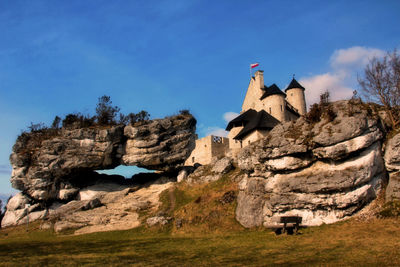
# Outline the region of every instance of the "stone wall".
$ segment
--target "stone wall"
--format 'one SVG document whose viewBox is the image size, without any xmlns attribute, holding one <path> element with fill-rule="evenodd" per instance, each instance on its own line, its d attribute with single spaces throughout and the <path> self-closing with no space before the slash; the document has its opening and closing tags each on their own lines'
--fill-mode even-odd
<svg viewBox="0 0 400 267">
<path fill-rule="evenodd" d="M 195 148 L 191 154 L 188 158 L 185 163 L 186 166 L 193 166 L 196 162 L 202 165 L 206 165 L 211 163 L 214 157 L 224 157 L 227 152 L 228 152 L 229 148 L 229 138 L 219 137 L 211 135 L 212 136 L 207 136 L 203 138 L 196 140 Z"/>
</svg>

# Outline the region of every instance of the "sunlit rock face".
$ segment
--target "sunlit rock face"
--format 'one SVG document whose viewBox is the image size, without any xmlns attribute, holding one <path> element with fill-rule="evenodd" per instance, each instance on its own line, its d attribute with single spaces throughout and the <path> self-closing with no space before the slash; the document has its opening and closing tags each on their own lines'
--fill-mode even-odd
<svg viewBox="0 0 400 267">
<path fill-rule="evenodd" d="M 381 151 L 381 142 L 383 135 L 379 118 L 371 115 L 370 111 L 361 105 L 344 101 L 334 103 L 332 108 L 337 117 L 330 121 L 325 119 L 317 123 L 311 123 L 302 117 L 294 122 L 286 122 L 275 127 L 266 138 L 255 143 L 244 149 L 238 157 L 238 166 L 248 174 L 241 182 L 239 186 L 238 204 L 236 212 L 236 218 L 244 227 L 251 227 L 274 224 L 277 217 L 285 215 L 297 215 L 303 217 L 303 223 L 309 225 L 319 225 L 323 223 L 332 223 L 353 215 L 362 209 L 369 203 L 376 198 L 382 188 L 386 175 L 385 167 Z"/>
<path fill-rule="evenodd" d="M 55 134 L 43 136 L 36 134 L 27 134 L 23 138 L 19 138 L 14 146 L 10 159 L 13 169 L 11 180 L 12 186 L 31 198 L 35 201 L 44 202 L 59 200 L 66 201 L 74 198 L 82 186 L 87 186 L 90 181 L 97 179 L 93 172 L 95 170 L 112 169 L 121 164 L 141 167 L 152 170 L 172 172 L 181 166 L 194 148 L 196 120 L 190 115 L 178 115 L 161 119 L 143 122 L 130 126 L 96 127 L 73 129 L 63 129 Z"/>
<path fill-rule="evenodd" d="M 181 115 L 159 120 L 147 121 L 138 126 L 126 126 L 124 129 L 124 135 L 127 140 L 124 145 L 122 160 L 122 164 L 132 166 L 132 165 L 148 169 L 163 171 L 173 171 L 179 166 L 183 165 L 184 160 L 188 158 L 195 145 L 195 126 L 196 122 L 194 118 Z"/>
</svg>

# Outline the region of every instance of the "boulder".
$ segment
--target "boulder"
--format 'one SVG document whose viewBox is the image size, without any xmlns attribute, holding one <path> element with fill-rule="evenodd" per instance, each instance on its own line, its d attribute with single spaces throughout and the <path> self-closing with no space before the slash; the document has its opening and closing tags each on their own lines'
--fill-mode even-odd
<svg viewBox="0 0 400 267">
<path fill-rule="evenodd" d="M 226 157 L 219 160 L 217 160 L 211 170 L 212 172 L 220 174 L 224 174 L 229 172 L 229 171 L 233 169 L 233 163 L 232 159 Z"/>
<path fill-rule="evenodd" d="M 29 218 L 29 222 L 32 222 L 36 220 L 44 218 L 47 214 L 46 210 L 34 210 L 38 207 L 36 206 L 33 207 L 24 209 L 11 210 L 7 210 L 1 222 L 1 226 L 2 228 L 10 226 L 25 224 L 28 222 L 28 216 Z"/>
<path fill-rule="evenodd" d="M 12 197 L 8 202 L 6 206 L 6 209 L 10 211 L 12 211 L 25 208 L 25 205 L 29 204 L 31 201 L 31 199 L 27 196 L 20 192 Z"/>
<path fill-rule="evenodd" d="M 265 184 L 266 180 L 263 178 L 244 178 L 239 185 L 240 190 L 237 199 L 236 218 L 244 227 L 249 228 L 258 226 L 262 225 L 264 217 L 264 212 L 263 212 L 265 201 Z"/>
</svg>

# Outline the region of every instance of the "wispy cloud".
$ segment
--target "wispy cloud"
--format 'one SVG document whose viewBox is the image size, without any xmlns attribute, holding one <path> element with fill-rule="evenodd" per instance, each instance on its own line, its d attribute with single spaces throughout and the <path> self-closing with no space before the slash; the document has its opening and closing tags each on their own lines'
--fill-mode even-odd
<svg viewBox="0 0 400 267">
<path fill-rule="evenodd" d="M 208 127 L 207 129 L 206 136 L 212 135 L 216 136 L 227 137 L 228 133 L 225 129 L 218 127 Z"/>
<path fill-rule="evenodd" d="M 227 112 L 223 114 L 223 116 L 224 120 L 228 123 L 229 122 L 238 116 L 239 114 L 235 112 Z"/>
<path fill-rule="evenodd" d="M 204 128 L 205 136 L 212 135 L 216 136 L 227 137 L 227 136 L 229 132 L 224 129 L 226 128 L 223 128 L 215 126 L 210 126 L 212 127 L 206 127 L 205 130 Z M 222 116 L 222 117 L 224 121 L 225 125 L 233 119 L 235 118 L 240 114 L 235 112 L 229 111 L 230 112 L 225 112 Z"/>
<path fill-rule="evenodd" d="M 349 68 L 361 68 L 365 66 L 373 57 L 382 57 L 386 54 L 383 50 L 358 46 L 350 47 L 351 48 L 335 50 L 330 59 L 331 66 L 334 68 L 339 68 L 339 69 L 351 67 Z"/>
<path fill-rule="evenodd" d="M 373 57 L 382 57 L 386 52 L 382 50 L 373 48 L 355 46 L 345 49 L 339 49 L 334 51 L 329 60 L 330 66 L 330 71 L 328 72 L 308 77 L 302 77 L 299 81 L 306 89 L 306 100 L 308 105 L 318 102 L 320 94 L 328 90 L 330 92 L 331 100 L 336 100 L 345 99 L 351 97 L 353 92 L 356 88 L 357 81 L 356 80 L 357 75 Z"/>
</svg>

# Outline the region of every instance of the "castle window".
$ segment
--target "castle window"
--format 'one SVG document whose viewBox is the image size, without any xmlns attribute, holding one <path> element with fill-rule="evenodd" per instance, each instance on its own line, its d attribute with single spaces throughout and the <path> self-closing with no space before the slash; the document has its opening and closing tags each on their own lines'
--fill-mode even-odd
<svg viewBox="0 0 400 267">
<path fill-rule="evenodd" d="M 271 107 L 269 107 L 269 112 L 271 115 Z"/>
<path fill-rule="evenodd" d="M 280 105 L 281 109 L 281 111 L 283 111 L 283 107 L 284 106 Z"/>
<path fill-rule="evenodd" d="M 195 161 L 195 157 L 192 157 L 192 163 L 196 162 Z"/>
<path fill-rule="evenodd" d="M 293 93 L 291 93 L 291 96 L 293 96 Z"/>
<path fill-rule="evenodd" d="M 250 139 L 248 142 L 249 146 L 250 144 Z"/>
</svg>

